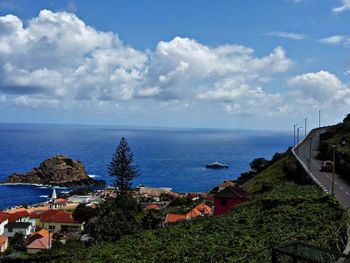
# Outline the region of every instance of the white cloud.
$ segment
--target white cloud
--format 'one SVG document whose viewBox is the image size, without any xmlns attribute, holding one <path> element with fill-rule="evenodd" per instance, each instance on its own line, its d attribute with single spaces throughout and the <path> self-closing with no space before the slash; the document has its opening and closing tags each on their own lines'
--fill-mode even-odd
<svg viewBox="0 0 350 263">
<path fill-rule="evenodd" d="M 294 33 L 288 32 L 284 32 L 279 31 L 275 32 L 271 32 L 267 34 L 270 36 L 272 36 L 284 38 L 295 40 L 301 40 L 305 38 L 305 36 L 301 34 Z"/>
<path fill-rule="evenodd" d="M 311 103 L 314 103 L 334 106 L 334 102 L 338 105 L 344 104 L 346 98 L 350 97 L 350 88 L 339 80 L 336 76 L 327 71 L 321 71 L 314 73 L 309 73 L 296 76 L 292 78 L 288 81 L 289 86 L 293 89 L 292 93 L 297 96 L 298 99 L 303 100 L 307 100 Z"/>
<path fill-rule="evenodd" d="M 347 47 L 349 47 L 350 45 L 350 37 L 345 36 L 341 35 L 334 35 L 329 37 L 320 39 L 319 42 L 322 43 L 332 45 L 343 45 Z"/>
<path fill-rule="evenodd" d="M 350 0 L 342 0 L 342 5 L 338 7 L 333 8 L 333 12 L 336 14 L 338 14 L 348 10 L 350 10 Z"/>
<path fill-rule="evenodd" d="M 293 62 L 282 47 L 277 47 L 264 55 L 257 56 L 252 48 L 233 44 L 229 44 L 211 47 L 185 37 L 176 37 L 170 41 L 160 41 L 154 51 L 142 52 L 124 44 L 115 33 L 99 31 L 87 25 L 75 15 L 67 12 L 54 12 L 43 10 L 25 26 L 18 17 L 11 15 L 0 17 L 0 86 L 1 102 L 21 108 L 46 109 L 55 109 L 106 112 L 110 109 L 125 113 L 129 108 L 136 112 L 144 110 L 146 105 L 164 112 L 166 108 L 173 111 L 192 110 L 195 106 L 204 108 L 208 105 L 219 105 L 224 112 L 238 116 L 292 114 L 298 111 L 303 111 L 305 105 L 318 104 L 329 93 L 334 95 L 333 101 L 346 104 L 349 96 L 346 85 L 330 73 L 324 71 L 296 76 L 288 81 L 291 90 L 267 91 L 264 86 L 268 86 L 280 73 L 284 73 L 292 68 Z M 336 93 L 330 92 L 329 87 L 335 87 Z M 142 106 L 134 105 L 142 101 Z M 296 100 L 289 100 L 292 95 Z"/>
</svg>

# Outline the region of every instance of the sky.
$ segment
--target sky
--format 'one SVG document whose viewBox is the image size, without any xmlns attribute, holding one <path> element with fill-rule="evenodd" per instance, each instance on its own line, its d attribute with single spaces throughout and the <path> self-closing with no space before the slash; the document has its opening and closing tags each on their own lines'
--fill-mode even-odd
<svg viewBox="0 0 350 263">
<path fill-rule="evenodd" d="M 0 122 L 54 123 L 206 128 L 293 129 L 294 124 L 308 120 L 308 128 L 318 126 L 318 115 L 321 110 L 321 125 L 339 123 L 350 110 L 350 0 L 229 0 L 225 1 L 189 0 L 166 1 L 162 0 L 121 0 L 115 1 L 79 0 L 43 1 L 15 0 L 0 0 Z"/>
</svg>

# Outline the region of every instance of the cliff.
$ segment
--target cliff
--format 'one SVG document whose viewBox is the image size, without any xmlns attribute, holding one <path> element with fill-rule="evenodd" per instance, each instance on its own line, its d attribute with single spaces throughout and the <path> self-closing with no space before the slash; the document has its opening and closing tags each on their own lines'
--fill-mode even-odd
<svg viewBox="0 0 350 263">
<path fill-rule="evenodd" d="M 35 168 L 31 171 L 23 174 L 15 173 L 8 177 L 5 183 L 18 183 L 39 184 L 52 185 L 66 187 L 79 187 L 92 186 L 105 185 L 105 182 L 100 180 L 96 180 L 88 176 L 85 168 L 81 162 L 76 160 L 73 160 L 68 157 L 64 155 L 58 155 L 48 159 L 41 163 L 39 167 Z"/>
</svg>

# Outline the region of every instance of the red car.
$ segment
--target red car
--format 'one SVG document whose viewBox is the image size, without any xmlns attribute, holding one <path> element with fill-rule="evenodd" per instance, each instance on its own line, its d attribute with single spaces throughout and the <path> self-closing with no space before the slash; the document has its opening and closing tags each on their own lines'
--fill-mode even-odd
<svg viewBox="0 0 350 263">
<path fill-rule="evenodd" d="M 321 171 L 326 172 L 332 172 L 333 170 L 333 162 L 328 160 L 327 161 L 323 161 L 323 163 L 321 165 Z"/>
</svg>

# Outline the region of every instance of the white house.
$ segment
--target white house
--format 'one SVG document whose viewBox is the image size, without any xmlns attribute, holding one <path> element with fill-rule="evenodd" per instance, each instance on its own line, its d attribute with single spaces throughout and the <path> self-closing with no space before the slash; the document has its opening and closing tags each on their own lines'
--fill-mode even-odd
<svg viewBox="0 0 350 263">
<path fill-rule="evenodd" d="M 32 232 L 32 227 L 31 223 L 27 222 L 10 222 L 6 225 L 5 226 L 5 230 L 4 234 L 8 237 L 14 237 L 14 236 L 16 233 L 20 233 L 24 235 L 25 237 L 30 235 Z"/>
<path fill-rule="evenodd" d="M 3 235 L 5 231 L 5 225 L 9 224 L 8 223 L 8 217 L 6 213 L 0 212 L 0 252 L 2 253 L 7 249 L 8 245 L 8 237 L 4 235 Z"/>
</svg>

